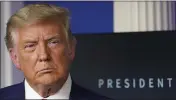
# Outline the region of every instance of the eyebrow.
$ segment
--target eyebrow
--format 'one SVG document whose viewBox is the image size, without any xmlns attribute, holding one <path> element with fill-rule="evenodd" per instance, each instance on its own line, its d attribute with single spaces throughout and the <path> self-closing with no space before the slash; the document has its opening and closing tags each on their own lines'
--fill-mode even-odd
<svg viewBox="0 0 176 100">
<path fill-rule="evenodd" d="M 60 35 L 58 34 L 50 36 L 49 36 L 44 39 L 46 41 L 50 41 L 54 39 L 60 39 Z M 30 38 L 26 38 L 24 41 L 24 43 L 37 43 L 38 39 Z"/>
<path fill-rule="evenodd" d="M 32 39 L 28 38 L 29 39 L 24 40 L 24 43 L 37 43 L 37 40 L 36 39 Z"/>
<path fill-rule="evenodd" d="M 58 33 L 57 35 L 48 37 L 46 40 L 48 41 L 52 41 L 51 40 L 60 38 L 60 35 Z"/>
</svg>

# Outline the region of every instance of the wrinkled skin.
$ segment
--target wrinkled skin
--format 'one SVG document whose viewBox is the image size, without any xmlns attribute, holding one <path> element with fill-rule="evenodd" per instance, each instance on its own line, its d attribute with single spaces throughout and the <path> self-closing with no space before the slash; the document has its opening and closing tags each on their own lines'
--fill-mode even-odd
<svg viewBox="0 0 176 100">
<path fill-rule="evenodd" d="M 57 84 L 59 86 L 58 89 L 63 85 L 67 78 L 69 73 L 69 67 L 75 55 L 75 43 L 74 39 L 68 42 L 66 38 L 62 24 L 57 23 L 52 21 L 46 21 L 44 22 L 36 23 L 22 28 L 17 30 L 16 38 L 14 40 L 15 44 L 14 48 L 10 48 L 10 54 L 14 64 L 15 64 L 17 68 L 23 72 L 25 77 L 28 82 L 40 95 L 44 96 L 45 94 L 45 88 L 48 87 L 47 90 L 50 86 L 50 89 Z M 54 90 L 58 87 L 56 86 L 52 91 L 56 91 L 58 90 Z M 69 42 L 70 46 L 68 44 Z"/>
</svg>

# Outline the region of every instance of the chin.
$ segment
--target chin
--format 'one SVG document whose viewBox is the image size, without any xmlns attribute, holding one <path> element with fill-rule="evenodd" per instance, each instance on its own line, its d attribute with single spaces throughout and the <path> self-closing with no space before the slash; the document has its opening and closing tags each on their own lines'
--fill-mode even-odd
<svg viewBox="0 0 176 100">
<path fill-rule="evenodd" d="M 45 85 L 48 85 L 57 84 L 57 82 L 62 80 L 66 78 L 56 75 L 50 74 L 51 73 L 47 73 L 45 74 L 38 79 L 38 83 Z"/>
</svg>

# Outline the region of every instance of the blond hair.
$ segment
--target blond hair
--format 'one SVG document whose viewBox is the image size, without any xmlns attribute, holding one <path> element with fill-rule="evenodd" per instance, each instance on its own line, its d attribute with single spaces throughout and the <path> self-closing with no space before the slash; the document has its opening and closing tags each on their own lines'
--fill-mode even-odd
<svg viewBox="0 0 176 100">
<path fill-rule="evenodd" d="M 69 11 L 67 9 L 53 5 L 47 4 L 31 4 L 24 7 L 19 10 L 13 15 L 12 15 L 8 21 L 6 30 L 6 34 L 5 39 L 6 45 L 9 51 L 9 48 L 13 48 L 14 36 L 13 36 L 15 33 L 15 29 L 21 28 L 25 26 L 26 25 L 34 23 L 38 21 L 43 21 L 48 19 L 52 19 L 55 18 L 55 21 L 58 21 L 62 23 L 65 29 L 65 35 L 67 40 L 72 37 L 72 35 L 69 26 Z"/>
</svg>

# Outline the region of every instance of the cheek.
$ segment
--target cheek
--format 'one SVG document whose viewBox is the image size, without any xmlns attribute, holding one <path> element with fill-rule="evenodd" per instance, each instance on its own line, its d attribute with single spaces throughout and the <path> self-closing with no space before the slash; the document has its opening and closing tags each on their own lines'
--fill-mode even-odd
<svg viewBox="0 0 176 100">
<path fill-rule="evenodd" d="M 33 70 L 35 65 L 36 65 L 37 58 L 36 60 L 37 57 L 35 53 L 21 53 L 20 57 L 19 58 L 20 63 L 19 61 L 22 70 L 24 70 L 22 71 L 26 73 L 30 72 L 31 73 L 35 71 Z"/>
<path fill-rule="evenodd" d="M 69 65 L 69 58 L 67 53 L 65 49 L 58 49 L 60 50 L 54 49 L 56 50 L 53 50 L 51 55 L 54 62 L 56 66 L 56 67 L 64 69 L 67 69 Z"/>
</svg>

